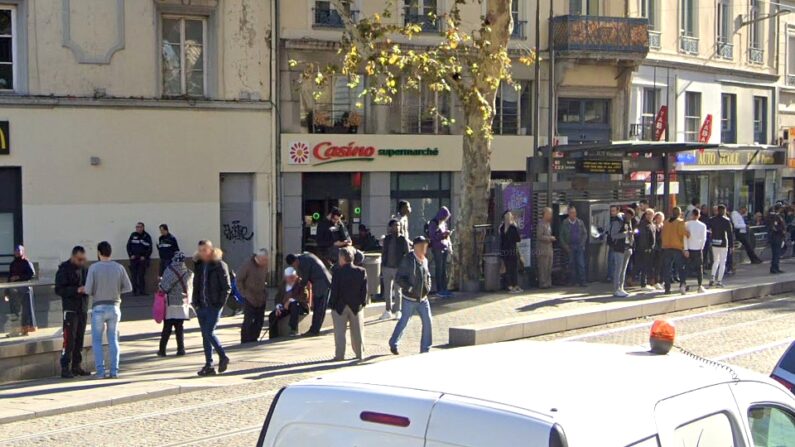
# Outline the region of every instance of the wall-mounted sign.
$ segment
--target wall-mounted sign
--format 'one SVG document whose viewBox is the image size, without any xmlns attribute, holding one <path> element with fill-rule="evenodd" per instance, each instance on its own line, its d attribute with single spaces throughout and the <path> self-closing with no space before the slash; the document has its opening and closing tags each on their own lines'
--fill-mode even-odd
<svg viewBox="0 0 795 447">
<path fill-rule="evenodd" d="M 580 161 L 579 172 L 591 174 L 624 174 L 623 159 L 608 159 L 604 158 L 600 159 L 596 158 L 587 158 Z"/>
<path fill-rule="evenodd" d="M 10 125 L 9 121 L 0 121 L 0 155 L 10 155 Z"/>
<path fill-rule="evenodd" d="M 654 141 L 660 141 L 663 135 L 667 129 L 668 111 L 668 107 L 666 105 L 662 105 L 657 115 L 655 120 L 654 137 Z"/>
<path fill-rule="evenodd" d="M 707 114 L 705 120 L 700 129 L 699 136 L 699 142 L 704 143 L 708 143 L 711 137 L 712 133 L 712 114 Z"/>
<path fill-rule="evenodd" d="M 345 144 L 339 144 L 328 141 L 324 141 L 311 145 L 303 141 L 295 141 L 290 143 L 288 164 L 317 166 L 329 163 L 351 161 L 372 161 L 378 157 L 434 157 L 439 155 L 439 148 L 428 147 L 424 148 L 378 148 L 374 145 L 362 144 L 352 141 Z"/>
<path fill-rule="evenodd" d="M 779 150 L 738 150 L 725 149 L 721 150 L 689 151 L 677 154 L 677 163 L 680 168 L 689 168 L 693 171 L 693 167 L 744 167 L 765 166 L 784 165 L 786 160 L 786 155 L 785 151 Z"/>
</svg>

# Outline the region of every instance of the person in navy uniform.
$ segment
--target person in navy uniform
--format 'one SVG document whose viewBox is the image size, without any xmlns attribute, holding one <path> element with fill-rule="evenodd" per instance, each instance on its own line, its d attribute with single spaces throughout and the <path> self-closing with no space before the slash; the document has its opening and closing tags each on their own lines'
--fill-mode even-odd
<svg viewBox="0 0 795 447">
<path fill-rule="evenodd" d="M 127 251 L 130 261 L 130 269 L 132 278 L 133 294 L 135 296 L 145 295 L 145 276 L 153 249 L 151 236 L 145 230 L 145 226 L 143 222 L 138 222 L 135 227 L 135 231 L 129 236 L 127 244 Z"/>
<path fill-rule="evenodd" d="M 179 246 L 177 240 L 170 232 L 168 225 L 164 223 L 159 226 L 160 234 L 157 247 L 160 260 L 159 269 L 159 276 L 162 277 L 163 273 L 171 262 L 174 256 L 179 251 Z"/>
</svg>

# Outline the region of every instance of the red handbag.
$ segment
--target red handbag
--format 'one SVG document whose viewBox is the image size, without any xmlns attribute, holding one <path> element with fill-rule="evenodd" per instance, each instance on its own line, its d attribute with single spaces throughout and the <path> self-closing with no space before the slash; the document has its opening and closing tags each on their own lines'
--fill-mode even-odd
<svg viewBox="0 0 795 447">
<path fill-rule="evenodd" d="M 165 319 L 166 315 L 167 303 L 167 294 L 162 291 L 158 291 L 154 297 L 154 301 L 152 311 L 152 315 L 154 320 L 158 323 L 162 323 Z"/>
</svg>

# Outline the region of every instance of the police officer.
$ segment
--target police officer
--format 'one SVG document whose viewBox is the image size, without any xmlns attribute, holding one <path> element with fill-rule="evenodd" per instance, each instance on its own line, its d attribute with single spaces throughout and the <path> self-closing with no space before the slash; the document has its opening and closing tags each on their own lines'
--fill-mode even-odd
<svg viewBox="0 0 795 447">
<path fill-rule="evenodd" d="M 159 269 L 159 276 L 162 277 L 163 273 L 172 260 L 175 253 L 179 251 L 179 246 L 176 238 L 170 233 L 168 225 L 164 223 L 159 226 L 160 234 L 157 247 L 160 260 Z"/>
<path fill-rule="evenodd" d="M 133 295 L 138 296 L 145 295 L 145 276 L 153 249 L 151 236 L 146 232 L 144 223 L 138 222 L 135 227 L 135 231 L 129 236 L 127 244 L 127 251 L 130 261 L 131 278 L 133 289 Z"/>
</svg>

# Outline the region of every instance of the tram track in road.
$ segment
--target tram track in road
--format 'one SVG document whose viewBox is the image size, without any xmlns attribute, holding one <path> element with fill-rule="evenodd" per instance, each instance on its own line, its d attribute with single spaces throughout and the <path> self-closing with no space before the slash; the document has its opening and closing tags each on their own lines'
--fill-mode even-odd
<svg viewBox="0 0 795 447">
<path fill-rule="evenodd" d="M 257 432 L 261 430 L 262 425 L 256 424 L 225 432 L 213 435 L 209 435 L 159 446 L 160 447 L 178 447 L 200 445 L 212 441 L 224 440 L 233 437 Z"/>
<path fill-rule="evenodd" d="M 93 422 L 46 431 L 38 433 L 33 433 L 0 440 L 0 445 L 9 445 L 13 443 L 28 441 L 64 434 L 76 432 L 89 428 L 110 426 L 148 419 L 205 409 L 223 405 L 243 402 L 260 399 L 263 399 L 275 396 L 278 391 L 269 391 L 266 392 L 206 402 L 174 408 L 170 408 L 147 413 L 100 421 Z"/>
</svg>

